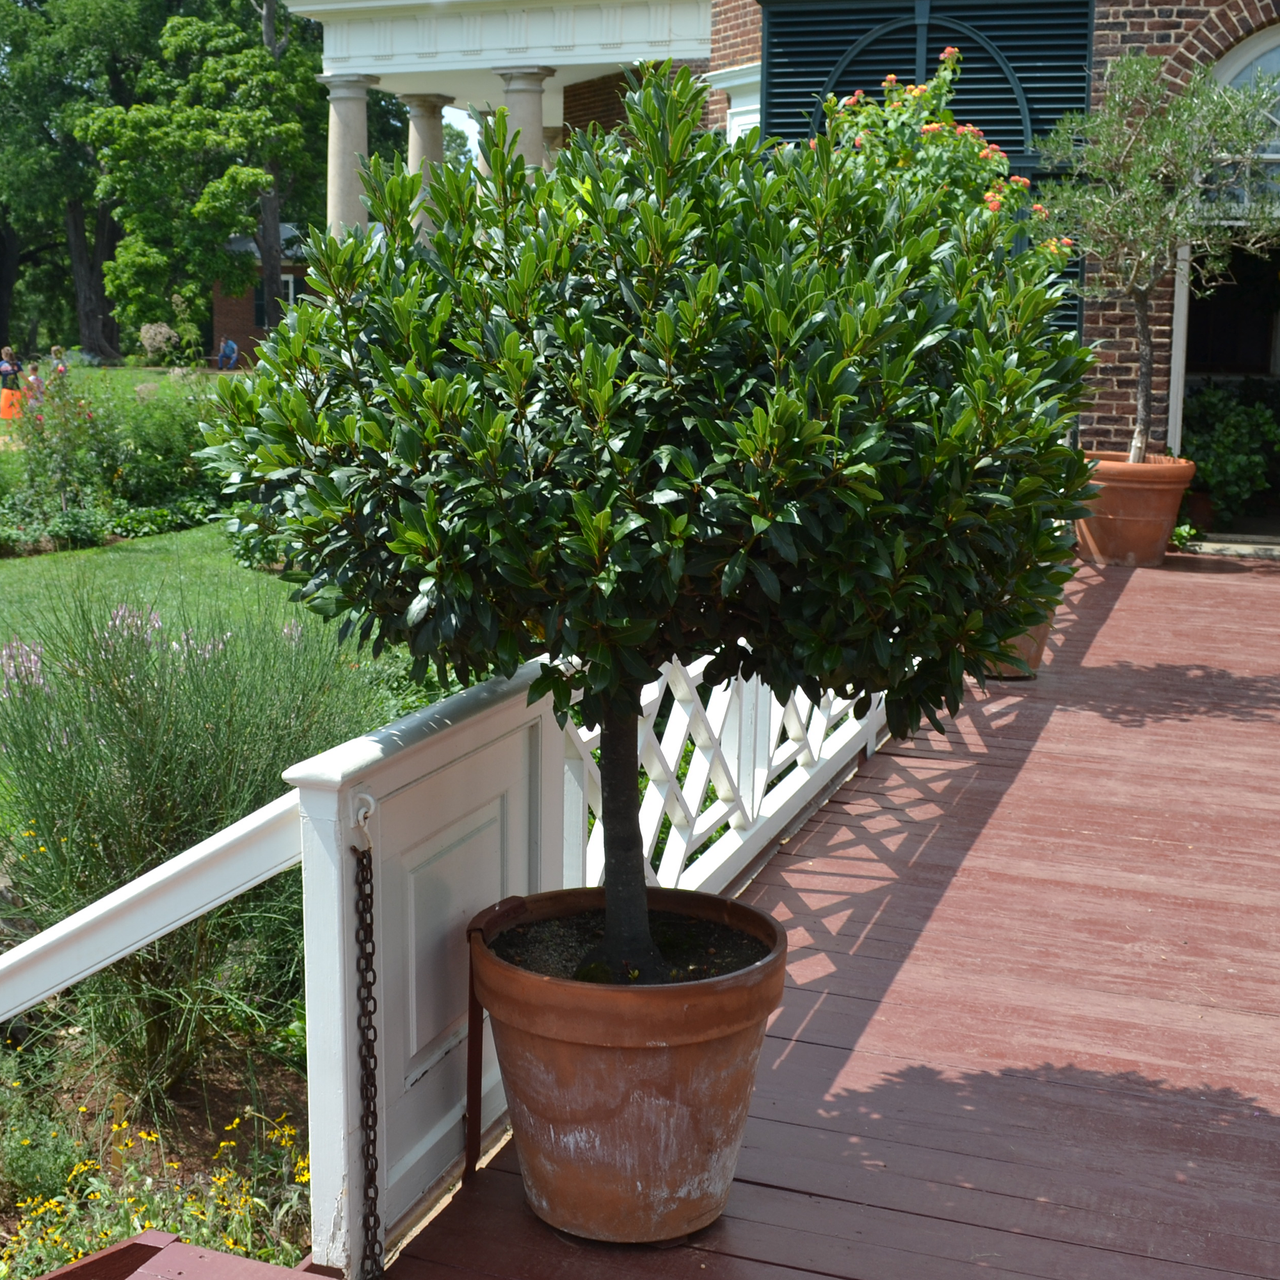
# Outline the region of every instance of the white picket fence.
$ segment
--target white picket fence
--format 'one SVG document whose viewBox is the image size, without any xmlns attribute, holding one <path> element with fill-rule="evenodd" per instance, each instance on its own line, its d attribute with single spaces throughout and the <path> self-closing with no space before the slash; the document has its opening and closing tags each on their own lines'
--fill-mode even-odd
<svg viewBox="0 0 1280 1280">
<path fill-rule="evenodd" d="M 556 724 L 547 699 L 529 706 L 526 693 L 539 668 L 531 663 L 510 680 L 489 681 L 293 767 L 284 776 L 294 790 L 0 957 L 0 1019 L 8 1019 L 301 860 L 303 868 L 313 1251 L 316 1262 L 353 1274 L 359 1264 L 362 1173 L 356 1028 L 354 847 L 373 852 L 378 1013 L 379 1189 L 384 1235 L 400 1232 L 462 1153 L 467 979 L 465 922 L 483 907 L 506 896 L 600 882 L 603 868 L 603 830 L 599 813 L 598 730 Z M 885 732 L 881 701 L 859 722 L 848 702 L 827 698 L 816 705 L 799 693 L 784 705 L 756 681 L 735 680 L 710 690 L 698 683 L 706 663 L 670 663 L 644 694 L 638 746 L 643 773 L 642 830 L 658 884 L 722 893 L 877 745 Z M 499 1119 L 506 1104 L 486 1031 L 483 1123 Z"/>
</svg>

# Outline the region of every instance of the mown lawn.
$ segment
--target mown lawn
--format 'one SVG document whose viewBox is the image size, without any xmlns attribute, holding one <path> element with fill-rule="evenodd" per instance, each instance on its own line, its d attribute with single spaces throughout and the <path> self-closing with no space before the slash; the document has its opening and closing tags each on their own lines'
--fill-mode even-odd
<svg viewBox="0 0 1280 1280">
<path fill-rule="evenodd" d="M 0 639 L 16 635 L 31 641 L 40 637 L 43 620 L 64 601 L 87 589 L 97 600 L 115 596 L 148 604 L 160 614 L 235 611 L 258 601 L 279 606 L 285 604 L 290 588 L 270 575 L 246 569 L 234 563 L 225 536 L 213 525 L 172 534 L 123 541 L 110 546 L 0 560 Z"/>
</svg>

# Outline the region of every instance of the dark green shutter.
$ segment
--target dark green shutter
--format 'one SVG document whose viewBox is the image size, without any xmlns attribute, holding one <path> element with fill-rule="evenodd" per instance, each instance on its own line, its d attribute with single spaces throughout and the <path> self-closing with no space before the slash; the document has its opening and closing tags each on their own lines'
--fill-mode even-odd
<svg viewBox="0 0 1280 1280">
<path fill-rule="evenodd" d="M 1088 108 L 1092 19 L 1092 0 L 982 0 L 895 0 L 817 4 L 796 0 L 763 0 L 763 126 L 766 134 L 799 139 L 813 131 L 817 103 L 826 91 L 844 97 L 859 88 L 879 95 L 881 81 L 891 72 L 905 82 L 928 77 L 945 45 L 956 45 L 964 55 L 963 72 L 952 108 L 958 121 L 975 124 L 1010 154 L 1024 172 L 1032 139 L 1046 132 L 1064 111 Z"/>
</svg>

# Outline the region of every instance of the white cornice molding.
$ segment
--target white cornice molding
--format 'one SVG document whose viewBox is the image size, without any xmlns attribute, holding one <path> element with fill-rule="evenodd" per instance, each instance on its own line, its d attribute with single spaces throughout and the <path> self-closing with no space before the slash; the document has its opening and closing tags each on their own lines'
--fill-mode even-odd
<svg viewBox="0 0 1280 1280">
<path fill-rule="evenodd" d="M 762 64 L 758 61 L 753 63 L 711 71 L 705 78 L 714 89 L 727 91 L 731 93 L 735 90 L 755 90 L 758 94 L 760 85 Z"/>
<path fill-rule="evenodd" d="M 668 58 L 691 60 L 710 56 L 711 0 L 647 0 L 641 3 L 586 4 L 536 3 L 517 8 L 495 4 L 490 0 L 446 0 L 442 3 L 403 0 L 372 5 L 306 0 L 290 7 L 295 13 L 321 21 L 325 31 L 324 66 L 329 74 L 399 75 L 404 73 L 461 71 L 514 63 L 542 63 L 557 67 L 591 66 Z"/>
</svg>

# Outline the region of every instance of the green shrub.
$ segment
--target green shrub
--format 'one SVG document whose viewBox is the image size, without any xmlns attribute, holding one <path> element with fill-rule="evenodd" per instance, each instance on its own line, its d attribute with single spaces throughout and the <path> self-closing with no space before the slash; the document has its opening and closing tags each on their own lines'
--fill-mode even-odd
<svg viewBox="0 0 1280 1280">
<path fill-rule="evenodd" d="M 86 381 L 93 403 L 106 418 L 115 441 L 116 472 L 109 479 L 109 492 L 132 506 L 170 506 L 181 497 L 215 498 L 219 487 L 192 455 L 204 445 L 198 422 L 207 413 L 208 383 L 203 379 L 166 377 L 138 388 L 124 387 L 121 380 L 100 376 Z"/>
<path fill-rule="evenodd" d="M 108 608 L 81 593 L 42 622 L 39 643 L 11 642 L 0 653 L 0 734 L 4 817 L 0 863 L 22 905 L 9 910 L 29 929 L 44 929 L 284 792 L 280 772 L 290 764 L 375 726 L 385 709 L 385 696 L 341 658 L 336 642 L 316 624 L 264 599 L 235 617 L 204 612 L 163 618 L 136 601 Z M 205 916 L 78 985 L 73 1014 L 108 1058 L 111 1071 L 135 1096 L 173 1087 L 216 1039 L 292 1016 L 292 1002 L 302 996 L 300 877 L 295 869 Z"/>
<path fill-rule="evenodd" d="M 28 1196 L 17 1205 L 22 1215 L 0 1257 L 0 1280 L 29 1280 L 151 1228 L 173 1232 L 185 1242 L 292 1268 L 309 1249 L 309 1159 L 296 1145 L 296 1130 L 282 1117 L 275 1122 L 250 1114 L 248 1160 L 237 1158 L 242 1131 L 238 1120 L 232 1127 L 235 1132 L 221 1144 L 211 1176 L 180 1180 L 176 1163 L 165 1160 L 156 1131 L 115 1129 L 111 1139 L 123 1158 L 123 1172 L 109 1177 L 98 1160 L 80 1155 L 62 1174 L 55 1189 Z"/>
<path fill-rule="evenodd" d="M 827 129 L 808 146 L 776 147 L 699 130 L 706 92 L 687 69 L 649 68 L 626 96 L 624 127 L 574 135 L 550 172 L 525 164 L 503 109 L 481 133 L 486 175 L 433 165 L 425 195 L 419 175 L 372 162 L 366 187 L 377 236 L 314 237 L 306 250 L 317 300 L 296 306 L 263 345 L 252 377 L 219 382 L 221 420 L 209 431 L 210 454 L 247 500 L 264 501 L 292 540 L 301 598 L 375 646 L 406 645 L 419 675 L 433 664 L 471 680 L 549 654 L 533 691 L 552 694 L 562 717 L 577 694 L 585 717 L 601 726 L 600 769 L 608 906 L 604 947 L 616 977 L 660 970 L 647 930 L 636 755 L 639 692 L 669 657 L 710 656 L 707 681 L 757 675 L 779 693 L 851 695 L 860 715 L 883 690 L 889 726 L 900 735 L 959 706 L 967 681 L 1008 656 L 1007 643 L 1050 615 L 1070 574 L 1070 522 L 1089 490 L 1086 461 L 1064 443 L 1064 427 L 1080 406 L 1089 354 L 1054 325 L 1068 249 L 1044 234 L 1025 188 L 999 151 L 947 111 L 959 57 L 948 50 L 936 78 L 922 87 L 886 83 L 885 102 L 827 103 Z M 419 201 L 435 233 L 422 236 Z"/>
<path fill-rule="evenodd" d="M 1261 404 L 1244 405 L 1232 391 L 1209 385 L 1186 397 L 1183 413 L 1182 455 L 1197 463 L 1192 488 L 1209 492 L 1218 521 L 1229 526 L 1250 498 L 1268 487 L 1269 473 L 1280 445 L 1280 428 L 1270 409 Z"/>
<path fill-rule="evenodd" d="M 76 1121 L 65 1114 L 39 1085 L 40 1068 L 31 1071 L 32 1055 L 16 1051 L 0 1052 L 0 1153 L 0 1200 L 7 1207 L 29 1198 L 44 1198 L 59 1194 L 72 1167 L 85 1155 L 84 1141 Z"/>
</svg>

